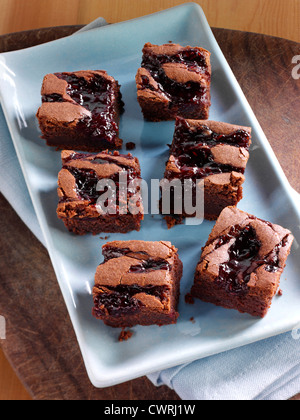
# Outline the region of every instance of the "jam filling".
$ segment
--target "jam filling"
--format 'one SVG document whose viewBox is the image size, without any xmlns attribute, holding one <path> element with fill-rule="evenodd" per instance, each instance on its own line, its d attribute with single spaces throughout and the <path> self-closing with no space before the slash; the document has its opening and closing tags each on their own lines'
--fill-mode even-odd
<svg viewBox="0 0 300 420">
<path fill-rule="evenodd" d="M 280 264 L 279 253 L 282 248 L 286 246 L 288 239 L 288 235 L 267 255 L 262 258 L 258 255 L 261 248 L 261 243 L 258 239 L 254 228 L 250 225 L 243 227 L 236 225 L 231 228 L 228 234 L 221 236 L 215 246 L 215 250 L 228 243 L 233 239 L 235 239 L 228 252 L 229 256 L 229 261 L 220 265 L 219 275 L 215 283 L 220 287 L 224 288 L 228 294 L 241 295 L 248 293 L 248 285 L 252 273 L 256 271 L 262 265 L 266 271 L 274 273 L 281 269 Z"/>
<path fill-rule="evenodd" d="M 105 140 L 111 143 L 118 134 L 118 125 L 115 120 L 116 118 L 116 106 L 115 102 L 116 100 L 121 111 L 123 108 L 123 103 L 121 99 L 121 95 L 116 99 L 114 89 L 112 83 L 99 75 L 94 75 L 92 79 L 88 81 L 85 79 L 71 74 L 63 73 L 55 73 L 57 77 L 64 80 L 68 83 L 67 94 L 77 103 L 87 109 L 91 112 L 91 117 L 85 117 L 78 123 L 77 127 L 79 131 L 91 137 Z M 57 94 L 43 95 L 42 102 L 63 102 L 63 98 Z"/>
<path fill-rule="evenodd" d="M 174 135 L 174 141 L 171 149 L 175 152 L 183 148 L 188 150 L 199 147 L 199 145 L 212 147 L 221 144 L 245 148 L 249 151 L 250 143 L 250 134 L 243 130 L 238 130 L 228 135 L 215 133 L 208 127 L 204 125 L 196 128 L 195 127 L 191 128 L 189 122 L 183 118 L 177 117 L 176 128 Z"/>
<path fill-rule="evenodd" d="M 94 170 L 86 169 L 80 169 L 68 167 L 69 172 L 73 175 L 76 181 L 76 185 L 77 191 L 79 198 L 85 200 L 89 200 L 92 204 L 96 204 L 97 200 L 103 193 L 103 191 L 97 191 L 97 187 L 98 183 L 102 178 L 99 178 Z M 137 192 L 132 189 L 128 188 L 130 183 L 135 179 L 139 178 L 137 174 L 133 170 L 128 169 L 123 171 L 127 177 L 127 181 L 124 187 L 127 188 L 127 200 Z M 115 195 L 111 194 L 112 203 L 116 202 L 117 206 L 119 205 L 119 195 L 121 183 L 120 182 L 120 176 L 122 172 L 119 172 L 108 178 L 113 181 L 116 187 L 115 190 Z"/>
<path fill-rule="evenodd" d="M 62 102 L 64 101 L 62 96 L 59 94 L 52 93 L 54 94 L 43 95 L 42 98 L 42 102 Z"/>
<path fill-rule="evenodd" d="M 128 248 L 118 248 L 106 246 L 103 250 L 104 259 L 104 263 L 111 259 L 116 258 L 118 258 L 124 256 L 129 256 L 134 255 L 135 258 L 143 260 L 144 259 L 148 257 L 149 257 L 147 253 L 142 251 L 132 253 L 134 252 Z"/>
<path fill-rule="evenodd" d="M 182 155 L 175 157 L 174 162 L 177 167 L 180 168 L 180 173 L 179 177 L 183 179 L 188 179 L 193 178 L 202 179 L 211 175 L 225 173 L 230 173 L 234 171 L 240 173 L 244 174 L 245 171 L 244 168 L 238 168 L 230 165 L 215 163 L 213 155 L 209 149 L 202 149 L 194 152 L 193 156 L 189 155 Z M 173 171 L 166 171 L 166 179 L 174 178 L 174 174 Z"/>
<path fill-rule="evenodd" d="M 241 174 L 245 174 L 245 168 L 237 167 L 227 164 L 223 164 L 215 162 L 212 148 L 217 145 L 229 145 L 235 147 L 242 147 L 248 150 L 250 146 L 250 134 L 243 130 L 238 130 L 228 135 L 218 134 L 209 129 L 207 126 L 202 126 L 196 129 L 192 128 L 187 120 L 177 117 L 176 126 L 173 142 L 170 148 L 170 154 L 174 159 L 174 165 L 180 170 L 166 169 L 165 174 L 165 178 L 169 180 L 180 179 L 182 183 L 182 195 L 185 196 L 184 184 L 184 180 L 188 179 L 192 181 L 192 193 L 193 207 L 196 203 L 196 195 L 197 181 L 213 175 L 236 172 Z M 171 196 L 171 214 L 173 214 L 174 201 L 177 197 Z"/>
<path fill-rule="evenodd" d="M 147 69 L 158 84 L 158 89 L 164 93 L 171 101 L 170 106 L 187 105 L 197 105 L 211 102 L 208 97 L 206 88 L 200 87 L 199 83 L 194 82 L 182 83 L 177 82 L 167 77 L 162 67 L 166 63 L 181 63 L 186 65 L 190 70 L 206 76 L 209 81 L 210 77 L 210 73 L 202 53 L 195 49 L 190 49 L 170 56 L 166 55 L 160 55 L 144 54 L 142 63 L 142 67 Z M 142 76 L 142 88 L 145 89 L 156 90 L 147 76 Z"/>
<path fill-rule="evenodd" d="M 111 259 L 126 256 L 141 260 L 142 261 L 138 264 L 131 266 L 129 272 L 132 273 L 142 273 L 148 271 L 153 271 L 160 270 L 171 271 L 171 265 L 165 260 L 160 258 L 154 259 L 145 252 L 143 251 L 133 252 L 130 248 L 125 248 L 105 247 L 103 251 L 104 257 L 104 263 Z"/>
<path fill-rule="evenodd" d="M 157 71 L 163 64 L 168 63 L 175 63 L 184 64 L 188 66 L 192 70 L 197 72 L 201 74 L 205 74 L 209 77 L 209 70 L 206 62 L 205 57 L 199 50 L 191 48 L 191 49 L 184 50 L 172 55 L 160 54 L 144 54 L 143 56 L 142 67 L 146 68 L 153 72 Z"/>
<path fill-rule="evenodd" d="M 175 159 L 175 165 L 181 170 L 180 178 L 191 178 L 195 177 L 199 179 L 215 174 L 224 173 L 229 173 L 235 171 L 244 174 L 245 169 L 236 167 L 229 165 L 220 164 L 215 162 L 211 149 L 217 145 L 228 145 L 238 147 L 242 147 L 249 151 L 250 141 L 250 136 L 245 130 L 238 130 L 228 135 L 217 134 L 205 126 L 200 127 L 196 130 L 192 131 L 187 121 L 178 117 L 173 143 L 171 147 L 171 154 Z M 167 177 L 174 177 L 173 172 L 167 172 Z"/>
<path fill-rule="evenodd" d="M 143 273 L 147 271 L 153 271 L 160 270 L 169 271 L 171 268 L 170 264 L 166 261 L 162 259 L 155 260 L 151 259 L 147 259 L 149 260 L 142 261 L 141 264 L 136 265 L 131 267 L 129 271 L 129 273 Z"/>
<path fill-rule="evenodd" d="M 172 80 L 167 77 L 162 69 L 153 76 L 153 77 L 158 84 L 158 89 L 155 88 L 147 76 L 142 76 L 142 89 L 148 89 L 152 91 L 160 91 L 164 93 L 171 102 L 169 107 L 181 105 L 184 105 L 186 109 L 189 105 L 198 105 L 202 104 L 209 103 L 209 99 L 207 96 L 207 89 L 200 87 L 198 83 L 193 82 L 189 82 L 184 84 Z"/>
<path fill-rule="evenodd" d="M 157 297 L 163 304 L 170 298 L 170 290 L 168 286 L 140 286 L 136 284 L 131 285 L 119 285 L 115 287 L 103 286 L 110 291 L 101 293 L 96 296 L 94 301 L 95 305 L 94 312 L 99 316 L 107 315 L 107 313 L 112 316 L 119 316 L 133 314 L 139 311 L 144 304 L 133 297 L 137 294 L 142 293 Z M 134 263 L 130 268 L 128 273 L 137 274 L 160 270 L 171 271 L 172 267 L 166 260 L 160 258 L 154 259 L 144 251 L 133 252 L 130 248 L 122 248 L 106 247 L 103 249 L 104 263 L 111 259 L 127 256 L 137 259 L 141 258 L 139 263 Z"/>
<path fill-rule="evenodd" d="M 257 239 L 255 231 L 251 226 L 248 226 L 240 231 L 234 243 L 229 250 L 229 261 L 220 265 L 219 277 L 217 278 L 216 283 L 224 287 L 228 293 L 237 294 L 242 294 L 247 292 L 248 288 L 247 283 L 249 282 L 251 273 L 254 271 L 257 258 L 261 245 L 260 241 Z M 230 237 L 223 239 L 230 241 Z"/>
<path fill-rule="evenodd" d="M 70 156 L 70 159 L 66 160 L 63 169 L 66 169 L 74 176 L 76 184 L 76 188 L 79 198 L 83 200 L 89 200 L 92 204 L 96 204 L 98 199 L 103 193 L 103 191 L 97 191 L 97 187 L 98 183 L 101 179 L 93 169 L 76 168 L 68 165 L 69 160 L 80 159 L 81 154 Z M 141 179 L 139 174 L 132 168 L 122 165 L 116 161 L 115 163 L 123 170 L 112 175 L 109 179 L 113 181 L 116 187 L 115 191 L 117 196 L 111 195 L 112 203 L 116 202 L 118 208 L 119 203 L 120 177 L 122 173 L 126 174 L 126 186 L 127 198 L 128 200 L 138 191 L 133 188 L 129 188 L 129 184 L 136 179 Z M 92 161 L 88 161 L 96 164 L 100 164 L 114 163 L 113 156 L 108 156 L 107 160 L 95 157 Z M 65 201 L 68 197 L 63 197 L 60 201 Z M 108 201 L 105 205 L 109 205 Z"/>
<path fill-rule="evenodd" d="M 169 297 L 169 289 L 165 286 L 145 286 L 143 287 L 136 285 L 121 285 L 114 287 L 104 287 L 112 292 L 107 292 L 101 293 L 94 298 L 94 313 L 99 317 L 107 315 L 118 317 L 124 315 L 136 314 L 144 304 L 133 296 L 137 294 L 142 293 L 157 297 L 163 304 Z"/>
</svg>

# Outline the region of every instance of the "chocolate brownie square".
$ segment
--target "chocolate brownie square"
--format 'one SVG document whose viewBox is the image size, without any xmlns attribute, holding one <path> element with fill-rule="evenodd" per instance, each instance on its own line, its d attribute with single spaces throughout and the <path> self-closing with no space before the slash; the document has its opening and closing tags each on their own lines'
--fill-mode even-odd
<svg viewBox="0 0 300 420">
<path fill-rule="evenodd" d="M 235 309 L 243 313 L 248 313 L 253 316 L 264 317 L 272 304 L 272 300 L 278 289 L 280 281 L 293 241 L 293 237 L 290 231 L 279 226 L 262 220 L 239 210 L 235 207 L 228 207 L 221 214 L 212 232 L 204 249 L 196 270 L 194 284 L 191 292 L 192 296 L 225 308 Z"/>
<path fill-rule="evenodd" d="M 93 289 L 93 296 L 94 302 L 93 315 L 97 318 L 103 320 L 105 324 L 114 327 L 131 327 L 137 325 L 163 325 L 176 323 L 178 316 L 177 308 L 180 292 L 180 283 L 183 267 L 176 248 L 169 242 L 117 241 L 108 243 L 103 248 L 104 262 L 98 266 L 95 278 L 95 285 Z"/>
<path fill-rule="evenodd" d="M 236 206 L 243 196 L 242 186 L 245 180 L 244 174 L 249 157 L 249 150 L 251 143 L 251 128 L 207 120 L 187 120 L 178 117 L 176 121 L 173 142 L 170 149 L 170 157 L 165 169 L 165 178 L 169 181 L 180 179 L 183 184 L 185 179 L 191 179 L 196 189 L 198 181 L 204 181 L 204 217 L 209 220 L 216 220 L 223 209 L 229 206 Z M 195 216 L 185 213 L 183 207 L 183 217 Z"/>
<path fill-rule="evenodd" d="M 141 66 L 138 70 L 136 75 L 137 93 L 138 101 L 140 105 L 145 119 L 152 121 L 171 120 L 179 116 L 186 118 L 204 119 L 208 118 L 211 101 L 210 93 L 211 73 L 210 52 L 200 47 L 183 46 L 176 44 L 153 45 L 150 43 L 146 43 L 143 49 L 143 57 Z"/>
<path fill-rule="evenodd" d="M 140 184 L 141 176 L 139 161 L 130 154 L 122 155 L 117 152 L 111 153 L 107 151 L 96 154 L 80 153 L 73 151 L 62 151 L 62 158 L 63 167 L 58 176 L 58 189 L 59 203 L 57 209 L 57 214 L 71 232 L 81 235 L 88 233 L 96 234 L 113 232 L 124 233 L 134 230 L 140 230 L 141 222 L 143 218 L 143 208 Z M 101 196 L 103 202 L 99 203 Z M 104 184 L 99 186 L 99 182 Z"/>
<path fill-rule="evenodd" d="M 60 149 L 95 152 L 107 149 L 121 149 L 122 141 L 119 137 L 119 116 L 123 109 L 119 84 L 114 78 L 108 75 L 106 71 L 84 71 L 49 74 L 44 77 L 41 91 L 42 99 L 42 104 L 38 111 L 37 116 L 42 134 L 48 145 Z"/>
</svg>

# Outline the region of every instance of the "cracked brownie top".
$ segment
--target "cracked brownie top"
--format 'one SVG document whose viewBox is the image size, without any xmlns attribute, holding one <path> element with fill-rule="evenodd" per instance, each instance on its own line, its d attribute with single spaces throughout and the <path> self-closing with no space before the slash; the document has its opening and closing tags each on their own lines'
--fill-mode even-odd
<svg viewBox="0 0 300 420">
<path fill-rule="evenodd" d="M 165 311 L 170 311 L 172 303 L 172 288 L 175 279 L 176 269 L 173 274 L 174 265 L 178 258 L 177 250 L 170 242 L 122 241 L 116 241 L 105 244 L 103 248 L 104 262 L 98 266 L 95 278 L 95 286 L 93 290 L 96 316 L 107 315 L 120 316 L 123 314 L 135 313 L 140 306 L 146 306 L 154 310 Z"/>
<path fill-rule="evenodd" d="M 292 245 L 293 237 L 290 231 L 279 226 L 260 219 L 241 211 L 234 207 L 228 207 L 221 214 L 215 226 L 203 251 L 197 270 L 210 277 L 220 286 L 225 288 L 227 292 L 240 295 L 249 292 L 249 287 L 256 287 L 266 289 L 272 288 L 276 283 L 275 279 L 280 278 Z"/>
<path fill-rule="evenodd" d="M 251 143 L 251 128 L 213 121 L 193 120 L 187 120 L 177 117 L 173 141 L 170 152 L 170 158 L 166 168 L 166 177 L 197 178 L 203 178 L 224 173 L 238 172 L 243 175 L 249 158 L 249 150 Z"/>
<path fill-rule="evenodd" d="M 77 137 L 82 136 L 92 139 L 97 139 L 106 142 L 108 148 L 110 145 L 116 149 L 119 144 L 118 134 L 119 130 L 118 122 L 119 113 L 123 111 L 124 104 L 121 99 L 120 87 L 117 81 L 112 77 L 108 75 L 106 71 L 100 70 L 93 71 L 87 70 L 88 71 L 68 72 L 49 74 L 44 77 L 41 91 L 42 99 L 42 104 L 37 113 L 38 119 L 45 138 L 57 136 L 66 136 L 65 128 L 76 130 Z M 75 134 L 70 131 L 70 136 Z M 90 147 L 87 143 L 86 148 Z M 63 133 L 58 130 L 64 130 Z"/>
<path fill-rule="evenodd" d="M 131 198 L 133 205 L 138 197 L 135 195 L 140 194 L 140 187 L 141 173 L 138 159 L 129 154 L 123 155 L 118 152 L 111 153 L 107 151 L 96 154 L 80 153 L 72 151 L 62 151 L 62 162 L 63 166 L 58 176 L 58 189 L 59 203 L 57 211 L 59 217 L 66 217 L 66 212 L 70 218 L 77 215 L 82 217 L 91 216 L 99 216 L 101 209 L 96 206 L 98 198 L 105 192 L 98 188 L 99 181 L 107 179 L 113 182 L 110 195 L 111 201 L 107 198 L 107 209 L 110 205 L 117 214 L 122 206 L 123 210 L 129 211 L 131 208 Z M 140 212 L 143 213 L 143 208 L 140 195 Z M 120 182 L 124 183 L 122 193 L 120 193 Z"/>
</svg>

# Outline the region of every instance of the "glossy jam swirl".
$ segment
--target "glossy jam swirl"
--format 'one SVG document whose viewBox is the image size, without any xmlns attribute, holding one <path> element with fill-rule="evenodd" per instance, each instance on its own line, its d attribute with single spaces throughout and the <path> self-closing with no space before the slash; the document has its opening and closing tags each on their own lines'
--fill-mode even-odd
<svg viewBox="0 0 300 420">
<path fill-rule="evenodd" d="M 210 74 L 204 54 L 199 49 L 191 48 L 190 49 L 182 50 L 176 53 L 171 55 L 165 54 L 158 54 L 144 53 L 142 63 L 142 67 L 146 68 L 154 72 L 159 70 L 163 64 L 168 63 L 175 63 L 184 64 L 192 70 L 202 74 Z"/>
<path fill-rule="evenodd" d="M 168 288 L 164 286 L 147 286 L 143 287 L 136 285 L 120 285 L 114 288 L 105 287 L 111 292 L 100 293 L 94 300 L 94 313 L 99 317 L 109 314 L 111 316 L 120 317 L 123 315 L 128 315 L 137 313 L 140 309 L 140 308 L 144 306 L 142 302 L 134 297 L 136 294 L 143 293 L 157 297 L 162 302 L 169 297 Z"/>
<path fill-rule="evenodd" d="M 152 271 L 161 270 L 170 271 L 171 267 L 169 263 L 165 260 L 160 258 L 155 259 L 150 256 L 145 252 L 141 251 L 137 252 L 134 252 L 128 248 L 118 248 L 106 246 L 103 250 L 104 262 L 106 262 L 111 259 L 126 256 L 140 260 L 140 263 L 136 263 L 130 267 L 129 273 L 142 273 L 148 271 Z"/>
<path fill-rule="evenodd" d="M 80 169 L 68 167 L 68 171 L 73 175 L 75 179 L 77 192 L 80 199 L 88 200 L 92 203 L 95 204 L 100 196 L 104 191 L 97 191 L 97 185 L 101 178 L 99 178 L 94 170 L 86 169 Z M 126 186 L 128 199 L 132 195 L 137 191 L 133 191 L 129 188 L 129 184 L 134 180 L 139 178 L 138 174 L 134 170 L 130 169 L 125 170 L 118 172 L 109 178 L 114 184 L 115 188 L 116 200 L 118 201 L 119 196 L 120 184 L 120 176 L 126 176 L 127 182 Z M 110 197 L 114 199 L 113 193 Z"/>
<path fill-rule="evenodd" d="M 244 227 L 237 225 L 232 227 L 228 234 L 219 238 L 215 245 L 215 250 L 235 239 L 228 252 L 229 256 L 228 262 L 224 263 L 220 265 L 219 275 L 215 282 L 220 286 L 224 288 L 228 293 L 238 295 L 247 293 L 249 289 L 248 286 L 252 273 L 256 271 L 259 267 L 263 266 L 266 271 L 274 273 L 281 269 L 279 254 L 281 249 L 287 245 L 288 235 L 267 255 L 263 257 L 259 255 L 262 244 L 257 237 L 255 230 L 251 225 Z"/>
<path fill-rule="evenodd" d="M 79 153 L 75 153 L 64 161 L 63 169 L 67 170 L 74 176 L 78 198 L 84 200 L 89 200 L 91 204 L 95 204 L 103 191 L 97 191 L 97 187 L 98 183 L 102 178 L 98 175 L 94 169 L 88 168 L 77 168 L 70 165 L 70 162 L 78 160 L 83 161 L 92 156 L 93 155 L 86 155 Z M 128 199 L 137 192 L 139 187 L 133 188 L 129 188 L 132 181 L 141 179 L 140 174 L 136 172 L 133 168 L 119 163 L 119 161 L 111 155 L 107 155 L 100 158 L 96 156 L 93 160 L 87 160 L 88 164 L 102 165 L 105 164 L 114 163 L 121 169 L 109 178 L 114 184 L 115 190 L 111 192 L 112 201 L 116 200 L 116 204 L 118 205 L 120 185 L 120 177 L 122 174 L 122 180 L 126 180 L 126 191 Z M 126 157 L 127 160 L 134 159 L 131 155 L 124 156 L 122 155 L 118 155 L 121 156 Z M 64 197 L 60 200 L 63 201 L 68 200 L 68 197 Z"/>
<path fill-rule="evenodd" d="M 249 151 L 250 143 L 250 134 L 242 129 L 236 130 L 229 134 L 220 134 L 213 131 L 207 126 L 204 124 L 198 127 L 191 127 L 188 121 L 182 118 L 178 117 L 176 123 L 176 129 L 174 135 L 174 139 L 172 147 L 172 152 L 176 153 L 176 151 L 185 150 L 191 150 L 200 145 L 210 147 L 220 144 L 224 144 L 237 147 L 242 147 Z"/>
<path fill-rule="evenodd" d="M 235 172 L 241 173 L 245 172 L 244 168 L 240 168 L 215 162 L 213 154 L 211 149 L 217 145 L 228 145 L 236 147 L 242 147 L 248 150 L 250 146 L 250 134 L 243 130 L 239 130 L 227 135 L 219 134 L 214 132 L 204 125 L 198 128 L 192 130 L 187 121 L 178 117 L 174 135 L 174 139 L 171 148 L 171 154 L 174 158 L 175 164 L 180 170 L 179 178 L 195 178 L 200 179 L 215 174 Z M 174 176 L 173 172 L 166 172 L 166 178 Z"/>
<path fill-rule="evenodd" d="M 176 63 L 183 64 L 188 67 L 190 71 L 193 71 L 203 75 L 210 81 L 210 74 L 204 55 L 198 49 L 191 49 L 181 51 L 173 55 L 162 54 L 162 55 L 144 53 L 142 63 L 142 67 L 147 69 L 158 85 L 158 88 L 155 88 L 147 76 L 142 76 L 142 89 L 158 90 L 164 93 L 171 101 L 170 107 L 174 106 L 183 105 L 187 108 L 191 105 L 209 103 L 210 99 L 207 95 L 207 89 L 199 84 L 200 83 L 190 81 L 186 83 L 180 83 L 167 77 L 163 67 L 164 63 Z"/>
<path fill-rule="evenodd" d="M 249 282 L 251 273 L 254 271 L 254 267 L 261 245 L 260 241 L 257 239 L 255 231 L 251 226 L 248 226 L 240 231 L 234 243 L 229 250 L 229 260 L 227 263 L 221 264 L 218 278 L 217 278 L 216 283 L 224 286 L 227 292 L 235 294 L 245 293 L 248 289 L 247 283 Z M 228 235 L 228 241 L 230 239 L 230 235 Z M 227 240 L 225 237 L 223 241 Z"/>
<path fill-rule="evenodd" d="M 141 293 L 153 296 L 159 299 L 163 304 L 170 296 L 170 289 L 166 286 L 152 286 L 154 285 L 141 286 L 137 284 L 131 285 L 119 285 L 115 287 L 103 286 L 105 290 L 99 293 L 94 300 L 95 304 L 94 312 L 98 316 L 108 315 L 117 316 L 127 315 L 137 313 L 144 304 L 133 296 Z M 128 270 L 128 274 L 143 274 L 159 270 L 167 271 L 171 271 L 171 266 L 168 261 L 160 258 L 155 259 L 143 251 L 134 252 L 128 248 L 119 248 L 107 246 L 103 248 L 104 264 L 109 260 L 127 256 L 134 259 L 132 265 Z"/>
<path fill-rule="evenodd" d="M 92 137 L 100 138 L 107 141 L 108 143 L 112 142 L 118 133 L 118 125 L 116 121 L 116 110 L 123 111 L 123 104 L 120 93 L 117 97 L 113 83 L 102 76 L 95 74 L 89 81 L 82 77 L 78 77 L 73 74 L 65 73 L 54 73 L 58 78 L 64 80 L 68 83 L 67 90 L 67 94 L 77 103 L 87 109 L 91 112 L 91 117 L 85 117 L 78 123 L 77 127 L 78 131 Z M 43 95 L 42 102 L 63 102 L 63 97 L 57 94 Z"/>
</svg>

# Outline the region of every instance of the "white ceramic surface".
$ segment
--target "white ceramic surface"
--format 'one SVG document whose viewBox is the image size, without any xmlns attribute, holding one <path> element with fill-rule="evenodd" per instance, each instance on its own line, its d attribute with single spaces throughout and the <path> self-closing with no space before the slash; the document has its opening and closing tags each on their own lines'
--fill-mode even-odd
<svg viewBox="0 0 300 420">
<path fill-rule="evenodd" d="M 213 36 L 202 10 L 197 4 L 188 3 L 153 15 L 93 30 L 32 48 L 0 55 L 0 83 L 1 103 L 33 203 L 42 229 L 61 290 L 73 324 L 91 382 L 97 387 L 111 386 L 158 370 L 195 360 L 291 330 L 300 323 L 299 240 L 299 205 L 272 150 Z M 161 216 L 146 216 L 140 232 L 133 232 L 125 236 L 116 234 L 109 235 L 109 240 L 122 239 L 169 240 L 178 247 L 184 266 L 179 309 L 180 315 L 177 325 L 161 327 L 135 327 L 133 337 L 126 342 L 118 343 L 119 331 L 108 327 L 91 317 L 92 304 L 91 290 L 96 267 L 102 261 L 101 248 L 105 241 L 93 236 L 77 237 L 67 232 L 62 222 L 56 218 L 57 194 L 57 175 L 61 167 L 60 153 L 48 148 L 42 140 L 35 115 L 41 101 L 40 90 L 43 77 L 46 73 L 92 69 L 105 69 L 120 82 L 126 110 L 121 119 L 120 135 L 125 141 L 134 141 L 137 147 L 134 153 L 140 160 L 143 178 L 148 181 L 153 178 L 162 178 L 168 153 L 167 144 L 172 141 L 174 122 L 151 123 L 144 121 L 136 99 L 135 75 L 141 61 L 141 51 L 145 41 L 160 44 L 170 41 L 184 45 L 201 46 L 212 52 L 212 103 L 210 119 L 251 126 L 253 130 L 253 141 L 244 190 L 244 198 L 238 207 L 259 217 L 291 229 L 295 236 L 295 243 L 280 285 L 284 296 L 275 298 L 268 316 L 261 320 L 231 310 L 227 310 L 197 301 L 194 305 L 187 305 L 183 298 L 192 286 L 194 271 L 204 245 L 213 226 L 211 221 L 196 227 L 182 225 L 168 231 Z"/>
</svg>

